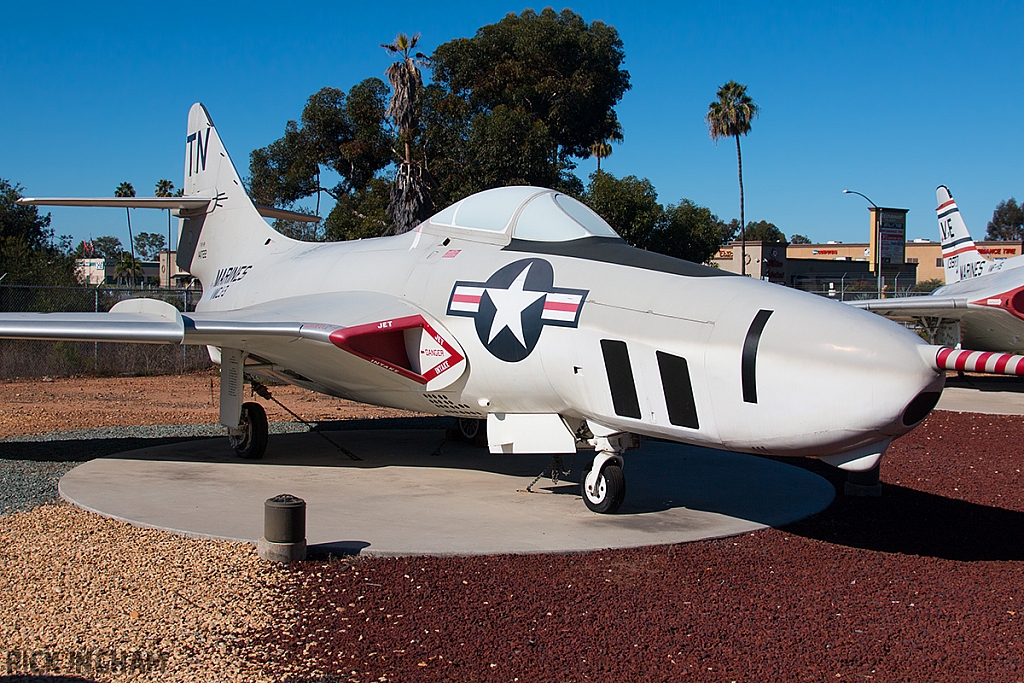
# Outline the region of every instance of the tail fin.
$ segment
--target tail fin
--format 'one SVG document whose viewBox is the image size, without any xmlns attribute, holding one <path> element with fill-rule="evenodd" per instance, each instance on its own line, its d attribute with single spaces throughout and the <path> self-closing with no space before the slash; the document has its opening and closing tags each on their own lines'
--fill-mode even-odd
<svg viewBox="0 0 1024 683">
<path fill-rule="evenodd" d="M 938 205 L 936 209 L 941 237 L 942 255 L 945 271 L 946 285 L 983 275 L 991 262 L 983 257 L 978 250 L 947 187 L 939 186 L 936 191 Z"/>
<path fill-rule="evenodd" d="M 211 285 L 218 269 L 234 265 L 248 258 L 248 253 L 268 239 L 284 239 L 267 225 L 250 199 L 206 109 L 201 103 L 195 103 L 189 113 L 185 152 L 184 192 L 186 197 L 207 197 L 216 198 L 207 209 L 191 212 L 183 210 L 177 260 L 178 265 L 200 279 L 205 288 Z"/>
</svg>

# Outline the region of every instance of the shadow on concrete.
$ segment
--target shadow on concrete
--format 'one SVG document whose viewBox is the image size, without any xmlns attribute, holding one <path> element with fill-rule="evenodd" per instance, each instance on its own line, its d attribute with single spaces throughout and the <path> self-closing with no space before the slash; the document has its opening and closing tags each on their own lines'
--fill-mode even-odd
<svg viewBox="0 0 1024 683">
<path fill-rule="evenodd" d="M 951 375 L 947 376 L 945 384 L 946 388 L 961 388 L 972 389 L 984 392 L 1005 392 L 1024 393 L 1024 378 L 1015 376 L 991 376 L 966 374 L 962 377 Z"/>
<path fill-rule="evenodd" d="M 345 540 L 343 541 L 336 541 L 313 544 L 307 546 L 307 560 L 328 560 L 334 558 L 358 556 L 362 550 L 370 547 L 371 543 L 364 541 Z"/>
<path fill-rule="evenodd" d="M 876 498 L 856 498 L 839 495 L 829 508 L 818 514 L 783 527 L 785 531 L 796 535 L 851 547 L 882 552 L 907 554 L 961 561 L 1024 561 L 1024 513 L 940 496 L 893 484 L 886 484 L 883 479 L 882 497 Z M 793 462 L 830 480 L 841 492 L 845 475 L 816 460 Z"/>
</svg>

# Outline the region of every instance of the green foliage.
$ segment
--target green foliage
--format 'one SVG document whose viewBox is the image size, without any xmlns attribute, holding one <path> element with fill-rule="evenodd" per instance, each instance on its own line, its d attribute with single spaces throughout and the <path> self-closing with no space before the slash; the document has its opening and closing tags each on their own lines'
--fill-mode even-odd
<svg viewBox="0 0 1024 683">
<path fill-rule="evenodd" d="M 755 222 L 748 222 L 745 234 L 745 240 L 750 241 L 783 242 L 787 241 L 783 232 L 776 226 L 772 223 L 763 220 Z"/>
<path fill-rule="evenodd" d="M 647 240 L 647 248 L 660 253 L 698 263 L 705 263 L 715 255 L 721 246 L 721 235 L 720 222 L 710 209 L 698 205 L 685 198 L 678 205 L 670 205 L 665 209 L 663 218 Z"/>
<path fill-rule="evenodd" d="M 925 280 L 926 281 L 917 282 L 911 289 L 911 291 L 920 292 L 930 292 L 945 285 L 942 279 L 936 278 Z"/>
<path fill-rule="evenodd" d="M 795 234 L 790 237 L 790 244 L 812 244 L 811 240 L 807 237 L 803 235 L 799 234 Z"/>
<path fill-rule="evenodd" d="M 111 236 L 103 236 L 90 240 L 90 243 L 80 242 L 73 253 L 74 258 L 103 258 L 112 261 L 119 260 L 124 249 L 122 243 L 118 238 Z"/>
<path fill-rule="evenodd" d="M 441 207 L 477 191 L 505 185 L 532 184 L 579 194 L 583 187 L 571 172 L 575 167 L 572 157 L 589 157 L 593 143 L 622 137 L 613 107 L 629 87 L 629 74 L 620 67 L 625 56 L 616 29 L 597 21 L 587 25 L 580 16 L 568 9 L 558 13 L 549 8 L 538 14 L 528 9 L 520 15 L 509 14 L 499 22 L 480 28 L 473 38 L 452 40 L 437 47 L 431 59 L 434 83 L 423 92 L 423 145 L 430 152 L 429 167 L 438 184 L 434 204 Z"/>
<path fill-rule="evenodd" d="M 597 213 L 629 244 L 641 248 L 646 248 L 650 236 L 664 216 L 664 210 L 657 200 L 657 191 L 648 179 L 639 179 L 633 175 L 620 179 L 606 172 L 602 171 L 590 175 L 590 182 L 581 199 Z"/>
<path fill-rule="evenodd" d="M 629 74 L 620 67 L 625 58 L 622 43 L 615 28 L 596 21 L 587 25 L 579 15 L 568 9 L 558 13 L 548 7 L 539 14 L 527 9 L 520 16 L 510 13 L 499 22 L 482 27 L 473 38 L 453 40 L 438 47 L 432 58 L 434 80 L 453 94 L 466 100 L 475 114 L 494 110 L 500 105 L 521 110 L 529 116 L 544 122 L 556 147 L 566 155 L 585 157 L 592 143 L 613 138 L 619 127 L 613 109 L 629 87 Z"/>
<path fill-rule="evenodd" d="M 126 181 L 119 184 L 115 191 L 114 197 L 120 197 L 127 198 L 136 196 L 136 192 L 132 184 Z"/>
<path fill-rule="evenodd" d="M 36 206 L 23 206 L 16 203 L 22 197 L 20 185 L 0 178 L 0 276 L 4 276 L 1 284 L 77 285 L 74 273 L 74 260 L 68 253 L 67 237 L 56 241 L 50 225 L 50 214 L 40 216 Z"/>
<path fill-rule="evenodd" d="M 388 234 L 391 228 L 391 224 L 387 214 L 389 200 L 390 182 L 388 178 L 375 178 L 370 181 L 365 188 L 345 196 L 340 199 L 325 220 L 325 238 L 330 241 L 371 238 Z"/>
<path fill-rule="evenodd" d="M 50 227 L 50 215 L 39 216 L 37 206 L 24 206 L 17 204 L 17 200 L 23 197 L 21 193 L 21 186 L 0 178 L 0 238 L 11 238 L 21 240 L 30 248 L 39 248 L 52 239 L 53 233 Z"/>
<path fill-rule="evenodd" d="M 166 242 L 164 236 L 154 233 L 140 232 L 134 239 L 135 250 L 141 260 L 148 261 L 152 261 L 157 260 L 159 254 L 165 247 Z"/>
<path fill-rule="evenodd" d="M 986 240 L 1015 241 L 1024 239 L 1024 207 L 1017 204 L 1015 198 L 1011 197 L 1010 199 L 999 203 L 993 213 L 992 219 L 987 225 Z"/>
<path fill-rule="evenodd" d="M 284 136 L 267 146 L 253 151 L 250 156 L 249 192 L 257 203 L 286 208 L 296 201 L 324 191 L 337 200 L 354 191 L 364 188 L 371 179 L 390 162 L 392 139 L 386 128 L 384 115 L 387 98 L 387 87 L 380 79 L 370 78 L 354 86 L 347 95 L 343 91 L 333 88 L 323 88 L 309 98 L 302 114 L 302 126 L 294 121 L 287 122 Z M 333 189 L 320 186 L 320 167 L 330 168 L 341 176 L 341 180 Z"/>
<path fill-rule="evenodd" d="M 625 241 L 633 246 L 698 263 L 705 263 L 717 252 L 723 242 L 723 225 L 710 210 L 687 199 L 663 209 L 651 181 L 630 176 L 619 179 L 604 171 L 598 171 L 591 175 L 589 184 L 582 196 L 583 200 L 613 227 Z"/>
<path fill-rule="evenodd" d="M 174 186 L 173 182 L 167 179 L 160 179 L 155 186 L 154 196 L 159 197 L 170 197 L 174 196 Z"/>
<path fill-rule="evenodd" d="M 746 86 L 734 81 L 730 81 L 719 88 L 716 101 L 710 103 L 705 121 L 709 127 L 709 135 L 714 141 L 726 137 L 735 137 L 748 134 L 751 128 L 752 120 L 758 116 L 760 108 L 746 93 Z"/>
</svg>

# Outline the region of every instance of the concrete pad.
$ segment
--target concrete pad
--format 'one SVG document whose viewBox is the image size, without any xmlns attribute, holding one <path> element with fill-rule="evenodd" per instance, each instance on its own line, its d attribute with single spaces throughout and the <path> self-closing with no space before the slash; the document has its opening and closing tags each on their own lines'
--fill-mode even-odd
<svg viewBox="0 0 1024 683">
<path fill-rule="evenodd" d="M 1018 377 L 1002 376 L 982 376 L 968 375 L 962 378 L 956 377 L 947 378 L 946 385 L 936 409 L 957 412 L 970 412 L 988 414 L 1015 415 L 1024 415 L 1024 379 Z"/>
<path fill-rule="evenodd" d="M 835 490 L 826 480 L 803 469 L 758 457 L 652 441 L 625 456 L 627 495 L 619 514 L 601 516 L 586 509 L 579 495 L 579 471 L 594 455 L 581 452 L 565 481 L 539 480 L 530 493 L 524 491 L 551 462 L 550 456 L 497 455 L 459 443 L 445 443 L 443 429 L 329 432 L 329 437 L 363 459 L 353 462 L 316 433 L 272 435 L 265 460 L 239 461 L 224 439 L 203 440 L 144 449 L 89 461 L 68 472 L 60 481 L 60 495 L 75 505 L 123 521 L 191 536 L 254 542 L 263 534 L 263 501 L 281 493 L 294 494 L 307 502 L 307 540 L 311 551 L 384 555 L 447 555 L 556 552 L 675 543 L 732 535 L 791 522 L 821 511 L 831 503 Z"/>
</svg>

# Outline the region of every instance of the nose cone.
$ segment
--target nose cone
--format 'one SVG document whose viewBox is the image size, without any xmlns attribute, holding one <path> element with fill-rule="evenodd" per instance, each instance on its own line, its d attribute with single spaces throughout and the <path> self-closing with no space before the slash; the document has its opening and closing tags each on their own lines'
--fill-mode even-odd
<svg viewBox="0 0 1024 683">
<path fill-rule="evenodd" d="M 944 378 L 927 363 L 918 349 L 926 343 L 901 326 L 883 318 L 834 301 L 781 288 L 769 299 L 760 301 L 767 317 L 757 343 L 753 373 L 757 397 L 745 396 L 739 415 L 752 426 L 748 437 L 756 450 L 777 454 L 821 456 L 846 451 L 896 437 L 912 429 L 935 406 Z M 748 360 L 750 329 L 744 335 Z M 751 323 L 758 314 L 753 310 L 749 316 Z"/>
</svg>

